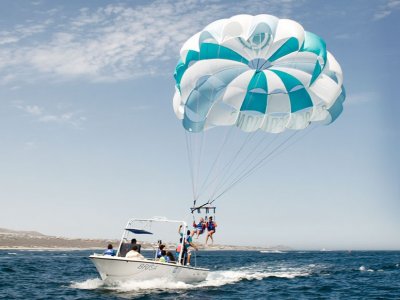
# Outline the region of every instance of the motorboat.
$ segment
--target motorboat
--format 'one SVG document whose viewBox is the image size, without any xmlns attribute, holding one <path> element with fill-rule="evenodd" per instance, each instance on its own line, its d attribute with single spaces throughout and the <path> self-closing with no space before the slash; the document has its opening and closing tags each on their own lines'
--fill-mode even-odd
<svg viewBox="0 0 400 300">
<path fill-rule="evenodd" d="M 102 280 L 109 282 L 133 280 L 138 281 L 157 279 L 164 279 L 172 281 L 179 281 L 189 283 L 204 281 L 208 275 L 209 269 L 197 267 L 196 257 L 192 257 L 191 264 L 194 260 L 194 264 L 187 265 L 184 248 L 185 239 L 183 238 L 179 241 L 180 247 L 176 248 L 181 250 L 177 253 L 174 244 L 169 244 L 174 246 L 173 251 L 176 256 L 176 261 L 165 262 L 158 260 L 156 254 L 150 258 L 148 254 L 152 251 L 142 251 L 148 253 L 144 259 L 125 257 L 126 253 L 132 248 L 132 237 L 137 237 L 137 240 L 143 241 L 143 236 L 155 236 L 154 231 L 154 227 L 158 228 L 165 232 L 167 225 L 175 225 L 174 228 L 179 228 L 184 238 L 188 228 L 186 221 L 169 220 L 164 217 L 154 217 L 149 219 L 138 219 L 134 218 L 129 220 L 123 232 L 122 238 L 115 256 L 99 254 L 94 254 L 89 256 L 99 273 Z M 155 253 L 161 243 L 161 239 L 151 244 L 155 251 Z"/>
</svg>

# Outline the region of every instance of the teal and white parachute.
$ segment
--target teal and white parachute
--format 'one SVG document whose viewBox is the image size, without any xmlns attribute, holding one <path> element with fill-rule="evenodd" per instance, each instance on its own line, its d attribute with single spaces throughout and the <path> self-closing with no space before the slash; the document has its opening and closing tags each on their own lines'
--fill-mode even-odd
<svg viewBox="0 0 400 300">
<path fill-rule="evenodd" d="M 176 89 L 173 101 L 173 105 L 176 116 L 182 120 L 182 124 L 190 139 L 210 128 L 232 126 L 246 133 L 262 132 L 273 133 L 283 133 L 286 129 L 299 130 L 304 129 L 314 122 L 328 124 L 334 121 L 342 112 L 345 95 L 342 70 L 339 64 L 327 50 L 325 41 L 317 35 L 307 31 L 297 22 L 264 14 L 255 16 L 247 15 L 239 15 L 226 19 L 215 21 L 187 40 L 180 52 L 180 58 L 175 71 Z M 251 164 L 239 163 L 246 166 L 238 171 L 232 182 L 228 181 L 224 183 L 227 189 L 260 166 L 260 162 Z M 213 201 L 221 193 L 213 191 L 207 197 Z M 267 155 L 271 152 L 262 152 L 261 161 Z M 189 158 L 195 162 L 193 153 L 189 153 Z M 194 191 L 195 202 L 200 194 Z M 199 146 L 188 145 L 189 152 L 193 148 Z M 228 169 L 235 169 L 230 161 Z M 192 174 L 196 167 L 191 166 Z M 234 154 L 235 162 L 238 157 Z M 220 192 L 226 191 L 223 187 Z"/>
</svg>

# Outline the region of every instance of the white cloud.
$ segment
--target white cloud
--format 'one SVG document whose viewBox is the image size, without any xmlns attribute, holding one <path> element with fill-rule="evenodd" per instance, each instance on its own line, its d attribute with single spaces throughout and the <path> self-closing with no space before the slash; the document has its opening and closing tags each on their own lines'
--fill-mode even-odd
<svg viewBox="0 0 400 300">
<path fill-rule="evenodd" d="M 75 128 L 81 128 L 82 124 L 86 121 L 86 117 L 82 116 L 82 111 L 61 111 L 59 106 L 57 113 L 50 112 L 42 107 L 40 107 L 37 105 L 27 105 L 20 101 L 14 103 L 14 106 L 32 117 L 34 117 L 36 121 L 44 123 L 51 123 L 66 124 L 71 126 Z"/>
<path fill-rule="evenodd" d="M 12 31 L 3 32 L 5 44 L 0 50 L 0 73 L 9 73 L 16 74 L 16 80 L 37 80 L 43 78 L 69 79 L 78 77 L 93 81 L 109 81 L 124 80 L 144 75 L 161 74 L 171 74 L 173 63 L 177 60 L 180 47 L 186 39 L 214 20 L 240 13 L 256 14 L 266 9 L 259 9 L 266 7 L 269 13 L 288 18 L 297 6 L 301 5 L 303 1 L 287 0 L 283 1 L 277 0 L 264 1 L 260 0 L 245 0 L 239 3 L 223 2 L 218 0 L 210 1 L 159 0 L 138 5 L 112 4 L 94 9 L 82 8 L 76 12 L 77 17 L 54 16 L 61 11 L 51 12 L 52 19 L 36 24 L 17 25 Z"/>
<path fill-rule="evenodd" d="M 32 24 L 28 23 L 23 25 L 17 25 L 10 30 L 4 30 L 0 31 L 0 45 L 14 44 L 19 42 L 25 39 L 46 31 L 53 21 L 50 19 L 48 19 L 37 24 Z"/>
<path fill-rule="evenodd" d="M 13 74 L 6 74 L 2 76 L 0 76 L 0 84 L 3 84 L 4 85 L 12 82 L 16 80 L 16 76 Z"/>
<path fill-rule="evenodd" d="M 380 20 L 385 18 L 390 15 L 395 11 L 400 9 L 400 0 L 386 0 L 386 2 L 379 7 L 375 12 L 374 16 L 373 17 L 374 20 Z"/>
<path fill-rule="evenodd" d="M 20 89 L 20 86 L 16 85 L 12 86 L 10 88 L 11 91 L 15 91 Z"/>
<path fill-rule="evenodd" d="M 156 107 L 149 105 L 136 105 L 138 106 L 134 106 L 130 108 L 133 111 L 141 111 L 152 110 L 156 109 Z"/>
<path fill-rule="evenodd" d="M 335 39 L 344 40 L 348 40 L 352 38 L 352 37 L 353 36 L 348 33 L 340 33 L 342 34 L 338 34 L 334 36 Z"/>
<path fill-rule="evenodd" d="M 378 98 L 379 100 L 379 95 L 375 92 L 370 92 L 366 91 L 368 92 L 363 92 L 347 94 L 346 96 L 345 105 L 357 105 L 361 104 L 376 101 Z"/>
<path fill-rule="evenodd" d="M 50 123 L 68 124 L 71 125 L 76 128 L 81 128 L 82 123 L 87 120 L 86 119 L 86 118 L 82 116 L 79 116 L 80 112 L 66 112 L 68 113 L 64 113 L 57 115 L 52 115 L 48 114 L 46 115 L 42 115 L 38 120 L 39 122 Z"/>
<path fill-rule="evenodd" d="M 33 115 L 37 116 L 42 114 L 43 112 L 43 110 L 39 107 L 35 105 L 33 106 L 28 105 L 24 107 L 24 110 L 28 113 L 32 115 Z"/>
<path fill-rule="evenodd" d="M 37 149 L 38 147 L 37 143 L 33 141 L 27 141 L 29 142 L 25 142 L 24 147 L 26 150 L 30 150 Z"/>
</svg>

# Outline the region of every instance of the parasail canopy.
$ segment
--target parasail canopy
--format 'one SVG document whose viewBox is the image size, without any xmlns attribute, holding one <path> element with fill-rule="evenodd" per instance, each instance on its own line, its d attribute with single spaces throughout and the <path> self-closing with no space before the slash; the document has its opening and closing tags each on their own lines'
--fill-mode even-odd
<svg viewBox="0 0 400 300">
<path fill-rule="evenodd" d="M 325 42 L 318 35 L 305 31 L 299 23 L 286 19 L 279 19 L 270 15 L 238 15 L 231 18 L 215 21 L 193 36 L 184 44 L 180 52 L 180 60 L 175 69 L 176 90 L 174 98 L 174 109 L 178 118 L 183 120 L 183 125 L 186 130 L 193 132 L 199 132 L 215 126 L 234 125 L 245 131 L 254 131 L 258 129 L 274 133 L 281 132 L 287 129 L 303 129 L 314 121 L 323 121 L 329 123 L 336 119 L 342 110 L 342 103 L 344 99 L 343 78 L 341 67 L 332 55 L 327 51 Z"/>
<path fill-rule="evenodd" d="M 342 113 L 345 96 L 341 66 L 327 49 L 325 41 L 317 35 L 307 31 L 297 22 L 287 19 L 280 19 L 271 15 L 262 14 L 254 16 L 248 15 L 239 15 L 213 22 L 187 40 L 180 50 L 180 59 L 176 67 L 174 76 L 176 83 L 173 105 L 176 116 L 180 119 L 186 132 L 192 134 L 201 133 L 215 127 L 235 126 L 244 132 L 252 133 L 259 131 L 270 133 L 281 133 L 288 129 L 297 130 L 305 129 L 314 122 L 330 124 Z M 242 176 L 260 165 L 256 160 L 241 171 L 243 175 L 234 176 L 232 183 L 219 183 L 220 188 L 225 184 L 229 188 Z M 270 152 L 255 151 L 262 161 Z M 188 151 L 199 146 L 195 143 L 189 142 Z M 189 152 L 189 157 L 193 164 L 199 161 L 193 158 L 194 154 Z M 195 201 L 199 196 L 199 192 L 194 192 Z M 215 198 L 215 191 L 208 197 Z M 234 169 L 230 161 L 228 169 Z M 280 149 L 271 147 L 275 153 Z M 196 167 L 192 166 L 192 174 Z M 256 145 L 257 150 L 263 149 Z M 250 139 L 246 137 L 245 144 Z M 238 157 L 234 154 L 234 161 Z"/>
</svg>

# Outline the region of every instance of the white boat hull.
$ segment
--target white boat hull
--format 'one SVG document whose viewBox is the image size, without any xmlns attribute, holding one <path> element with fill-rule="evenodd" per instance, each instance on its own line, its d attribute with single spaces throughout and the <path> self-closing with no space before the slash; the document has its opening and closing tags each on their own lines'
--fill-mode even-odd
<svg viewBox="0 0 400 300">
<path fill-rule="evenodd" d="M 206 279 L 209 271 L 208 269 L 180 265 L 171 263 L 167 263 L 149 260 L 142 260 L 120 257 L 116 257 L 97 255 L 91 255 L 90 258 L 101 276 L 102 280 L 109 282 L 118 281 L 137 280 L 139 281 L 157 279 L 165 279 L 173 281 L 181 281 L 187 283 L 191 283 L 203 281 Z"/>
</svg>

